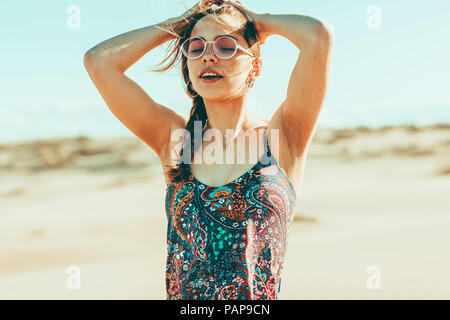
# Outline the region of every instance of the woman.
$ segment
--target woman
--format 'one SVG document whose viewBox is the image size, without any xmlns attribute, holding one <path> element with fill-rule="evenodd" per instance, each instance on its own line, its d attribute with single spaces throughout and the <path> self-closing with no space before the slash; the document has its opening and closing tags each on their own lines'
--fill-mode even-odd
<svg viewBox="0 0 450 320">
<path fill-rule="evenodd" d="M 281 273 L 286 252 L 288 228 L 292 222 L 297 193 L 292 183 L 299 185 L 303 176 L 307 150 L 313 135 L 325 93 L 333 47 L 333 29 L 327 22 L 308 16 L 292 14 L 260 14 L 248 8 L 239 1 L 201 1 L 180 16 L 155 25 L 129 32 L 100 43 L 85 54 L 84 62 L 88 73 L 110 109 L 118 119 L 157 153 L 165 170 L 167 186 L 165 203 L 168 222 L 167 238 L 168 250 L 166 273 L 167 299 L 277 299 L 281 285 Z M 248 92 L 261 72 L 260 44 L 264 44 L 267 37 L 275 34 L 284 36 L 301 50 L 287 89 L 287 97 L 269 121 L 253 115 L 248 111 Z M 161 64 L 173 58 L 167 67 L 155 71 L 166 71 L 181 57 L 182 73 L 188 94 L 194 102 L 188 120 L 167 107 L 155 102 L 134 82 L 124 75 L 125 71 L 147 52 L 170 40 L 175 40 L 170 54 Z M 228 147 L 244 135 L 263 136 L 262 148 L 257 151 L 258 163 L 239 165 L 232 161 L 225 164 L 202 164 L 194 160 L 205 155 L 203 151 L 214 145 L 219 153 L 225 149 L 217 147 L 218 137 L 226 137 L 225 155 L 233 157 L 234 151 Z M 237 152 L 255 158 L 254 145 L 240 144 Z M 182 144 L 176 145 L 172 135 L 181 130 L 183 134 Z M 206 138 L 211 131 L 207 129 L 214 129 L 214 142 Z M 199 129 L 202 138 L 199 144 L 194 141 Z M 277 155 L 271 154 L 271 150 L 278 150 Z"/>
</svg>

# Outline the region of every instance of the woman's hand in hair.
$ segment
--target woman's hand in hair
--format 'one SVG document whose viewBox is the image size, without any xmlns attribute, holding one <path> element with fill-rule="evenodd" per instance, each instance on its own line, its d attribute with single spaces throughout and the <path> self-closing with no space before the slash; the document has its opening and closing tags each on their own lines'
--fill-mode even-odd
<svg viewBox="0 0 450 320">
<path fill-rule="evenodd" d="M 194 13 L 200 12 L 202 7 L 204 4 L 205 0 L 201 0 L 201 1 L 196 2 L 194 6 L 193 6 L 182 14 L 180 17 L 182 18 L 187 17 Z"/>
<path fill-rule="evenodd" d="M 199 12 L 204 11 L 214 3 L 218 1 L 206 0 L 201 0 L 197 2 L 196 3 L 193 7 L 192 7 L 183 13 L 179 18 L 184 18 L 189 16 L 195 13 Z"/>
<path fill-rule="evenodd" d="M 262 44 L 264 44 L 267 38 L 270 34 L 265 30 L 264 25 L 264 14 L 261 14 L 251 9 L 250 9 L 246 6 L 240 1 L 238 0 L 239 1 L 226 0 L 224 4 L 228 4 L 232 5 L 247 15 L 254 24 L 259 36 L 261 45 Z"/>
<path fill-rule="evenodd" d="M 196 2 L 193 6 L 180 15 L 166 20 L 166 23 L 173 26 L 177 26 L 184 25 L 187 23 L 186 19 L 192 15 L 196 13 L 201 11 L 204 4 L 205 0 L 201 0 L 201 1 Z"/>
</svg>

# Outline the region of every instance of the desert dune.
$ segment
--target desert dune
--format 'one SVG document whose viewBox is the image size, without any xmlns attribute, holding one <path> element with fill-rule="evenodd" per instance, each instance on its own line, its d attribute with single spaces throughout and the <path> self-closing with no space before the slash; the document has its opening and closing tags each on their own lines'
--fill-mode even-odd
<svg viewBox="0 0 450 320">
<path fill-rule="evenodd" d="M 304 180 L 299 188 L 294 222 L 290 227 L 287 254 L 283 272 L 280 299 L 450 299 L 450 125 L 440 124 L 426 127 L 405 126 L 332 130 L 318 128 L 309 149 Z M 0 145 L 0 299 L 165 299 L 165 277 L 167 220 L 164 208 L 165 182 L 159 160 L 151 149 L 136 137 L 98 139 L 79 137 L 16 142 Z M 79 266 L 81 273 L 81 289 L 67 288 L 68 266 Z M 375 266 L 379 272 L 379 288 L 368 288 L 367 283 L 372 276 L 369 266 Z"/>
</svg>

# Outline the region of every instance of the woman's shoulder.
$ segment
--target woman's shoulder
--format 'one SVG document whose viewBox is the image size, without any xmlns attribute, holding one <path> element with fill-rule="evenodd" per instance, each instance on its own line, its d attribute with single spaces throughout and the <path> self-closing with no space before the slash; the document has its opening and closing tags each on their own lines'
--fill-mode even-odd
<svg viewBox="0 0 450 320">
<path fill-rule="evenodd" d="M 263 118 L 258 116 L 255 116 L 249 121 L 248 126 L 251 128 L 255 130 L 259 130 L 267 128 L 269 123 L 269 120 Z"/>
</svg>

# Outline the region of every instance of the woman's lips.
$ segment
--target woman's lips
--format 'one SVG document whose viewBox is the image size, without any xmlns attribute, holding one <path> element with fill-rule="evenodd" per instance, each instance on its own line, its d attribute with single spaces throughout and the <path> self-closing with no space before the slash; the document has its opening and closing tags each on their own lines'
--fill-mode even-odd
<svg viewBox="0 0 450 320">
<path fill-rule="evenodd" d="M 218 78 L 200 78 L 202 82 L 203 82 L 207 84 L 214 83 L 222 79 L 221 77 L 216 77 Z"/>
</svg>

